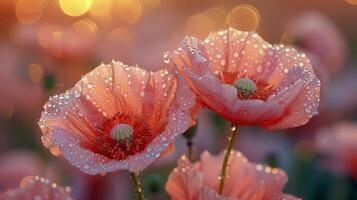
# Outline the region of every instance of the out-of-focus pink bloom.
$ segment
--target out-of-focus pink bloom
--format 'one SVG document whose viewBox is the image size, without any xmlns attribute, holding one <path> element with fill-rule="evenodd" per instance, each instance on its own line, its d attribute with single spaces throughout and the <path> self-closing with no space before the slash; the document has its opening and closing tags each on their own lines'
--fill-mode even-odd
<svg viewBox="0 0 357 200">
<path fill-rule="evenodd" d="M 194 91 L 202 103 L 233 123 L 241 125 L 259 125 L 271 129 L 279 129 L 299 126 L 308 122 L 310 118 L 316 114 L 320 95 L 320 83 L 314 74 L 308 58 L 302 53 L 298 53 L 295 49 L 281 45 L 271 45 L 265 41 L 257 34 L 253 32 L 243 32 L 231 28 L 226 30 L 211 33 L 205 41 L 201 42 L 195 38 L 187 38 L 181 43 L 181 47 L 176 51 L 170 54 L 171 60 L 165 60 L 176 66 Z"/>
<path fill-rule="evenodd" d="M 56 184 L 51 182 L 47 179 L 37 176 L 31 177 L 33 176 L 27 176 L 29 177 L 24 177 L 20 183 L 20 187 L 16 189 L 10 189 L 0 195 L 0 200 L 39 200 L 43 199 L 52 200 L 71 200 L 70 191 L 70 187 L 61 187 Z"/>
<path fill-rule="evenodd" d="M 322 128 L 318 133 L 316 140 L 317 151 L 326 156 L 327 156 L 326 165 L 333 170 L 339 173 L 345 173 L 349 174 L 355 178 L 357 178 L 357 124 L 352 122 L 339 122 L 331 127 Z"/>
<path fill-rule="evenodd" d="M 287 181 L 287 176 L 282 170 L 248 162 L 246 158 L 238 151 L 233 151 L 228 164 L 229 165 L 228 174 L 222 196 L 218 195 L 217 192 L 219 184 L 219 179 L 218 174 L 220 173 L 221 165 L 224 157 L 224 153 L 218 156 L 213 156 L 206 152 L 201 155 L 201 161 L 192 165 L 185 156 L 178 161 L 178 166 L 172 171 L 166 184 L 166 190 L 173 200 L 202 200 L 211 199 L 220 200 L 218 199 L 227 200 L 241 199 L 248 200 L 295 200 L 299 198 L 284 194 L 282 190 Z"/>
<path fill-rule="evenodd" d="M 42 89 L 40 84 L 36 84 L 32 82 L 26 77 L 28 72 L 28 63 L 24 62 L 27 58 L 25 55 L 24 51 L 19 48 L 15 48 L 13 44 L 8 44 L 10 43 L 0 41 L 0 82 L 1 80 L 0 89 L 0 112 L 5 110 L 5 111 L 12 107 L 16 111 L 31 110 L 40 107 L 40 103 L 42 99 L 43 95 Z M 26 97 L 26 101 L 24 101 L 24 97 Z"/>
<path fill-rule="evenodd" d="M 343 35 L 336 25 L 329 19 L 325 16 L 317 12 L 307 12 L 296 18 L 291 20 L 287 27 L 287 36 L 292 40 L 297 42 L 297 46 L 312 54 L 318 58 L 323 68 L 330 72 L 335 72 L 343 67 L 347 59 L 348 51 L 345 39 Z"/>
<path fill-rule="evenodd" d="M 357 71 L 355 70 L 356 66 L 351 66 L 351 69 L 345 71 L 337 76 L 334 77 L 334 81 L 330 83 L 328 90 L 326 90 L 326 94 L 324 99 L 322 102 L 322 111 L 329 113 L 335 113 L 332 115 L 326 115 L 325 117 L 336 119 L 340 118 L 344 115 L 348 115 L 352 113 L 356 110 L 357 106 L 357 93 L 355 92 L 355 88 L 357 84 Z"/>
<path fill-rule="evenodd" d="M 18 183 L 22 180 L 23 177 L 28 176 L 33 176 L 40 173 L 39 169 L 41 168 L 41 159 L 36 155 L 28 151 L 18 151 L 6 153 L 0 156 L 0 189 L 4 189 L 16 187 Z"/>
<path fill-rule="evenodd" d="M 10 188 L 16 187 L 23 177 L 28 176 L 33 176 L 39 174 L 42 176 L 45 176 L 55 181 L 59 180 L 59 176 L 55 173 L 56 169 L 55 167 L 50 165 L 50 163 L 45 163 L 39 156 L 34 153 L 30 152 L 32 151 L 21 150 L 14 151 L 5 153 L 0 156 L 0 190 Z"/>
<path fill-rule="evenodd" d="M 72 164 L 86 173 L 95 174 L 122 169 L 133 171 L 140 171 L 151 163 L 174 142 L 174 138 L 187 130 L 191 122 L 190 109 L 194 104 L 194 96 L 182 78 L 171 74 L 166 70 L 154 72 L 144 70 L 138 67 L 132 67 L 114 61 L 107 65 L 102 64 L 86 75 L 71 89 L 62 94 L 54 96 L 45 104 L 39 124 L 43 133 L 42 140 L 44 144 L 55 155 L 61 154 Z"/>
</svg>

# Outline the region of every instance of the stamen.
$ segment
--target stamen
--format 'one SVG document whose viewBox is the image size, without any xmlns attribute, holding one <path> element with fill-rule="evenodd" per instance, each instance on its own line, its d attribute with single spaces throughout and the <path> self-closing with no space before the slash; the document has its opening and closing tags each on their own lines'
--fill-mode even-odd
<svg viewBox="0 0 357 200">
<path fill-rule="evenodd" d="M 132 139 L 133 133 L 133 127 L 131 125 L 127 124 L 118 124 L 111 129 L 110 133 L 112 138 L 117 141 L 119 142 L 130 141 Z"/>
<path fill-rule="evenodd" d="M 234 81 L 233 85 L 237 88 L 238 94 L 240 96 L 244 98 L 244 99 L 248 99 L 253 93 L 257 91 L 257 87 L 254 81 L 249 78 L 243 77 L 245 78 L 239 78 L 238 80 Z"/>
</svg>

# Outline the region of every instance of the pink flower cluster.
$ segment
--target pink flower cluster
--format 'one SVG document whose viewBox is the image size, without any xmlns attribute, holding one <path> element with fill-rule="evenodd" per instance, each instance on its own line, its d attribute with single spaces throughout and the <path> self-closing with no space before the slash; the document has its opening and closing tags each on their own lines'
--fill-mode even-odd
<svg viewBox="0 0 357 200">
<path fill-rule="evenodd" d="M 161 156 L 169 152 L 177 136 L 182 134 L 195 123 L 196 113 L 203 107 L 211 109 L 236 126 L 245 125 L 257 125 L 270 129 L 281 129 L 300 126 L 308 122 L 310 118 L 317 114 L 319 99 L 320 84 L 306 55 L 297 51 L 293 48 L 281 45 L 271 45 L 254 32 L 244 32 L 229 28 L 230 29 L 212 33 L 203 41 L 196 38 L 184 38 L 178 49 L 164 54 L 164 69 L 154 72 L 145 70 L 137 66 L 131 66 L 115 61 L 109 64 L 102 64 L 86 75 L 71 89 L 61 94 L 51 97 L 44 107 L 39 124 L 43 133 L 42 142 L 55 156 L 62 155 L 72 164 L 88 174 L 98 174 L 121 170 L 127 170 L 131 172 L 140 172 Z M 228 178 L 223 192 L 220 196 L 217 190 L 219 169 L 223 156 L 216 157 L 204 152 L 199 163 L 193 164 L 183 156 L 178 162 L 178 167 L 172 172 L 166 185 L 167 192 L 174 199 L 196 200 L 203 199 L 298 199 L 281 193 L 288 178 L 282 170 L 249 163 L 241 153 L 234 151 L 229 160 Z"/>
</svg>

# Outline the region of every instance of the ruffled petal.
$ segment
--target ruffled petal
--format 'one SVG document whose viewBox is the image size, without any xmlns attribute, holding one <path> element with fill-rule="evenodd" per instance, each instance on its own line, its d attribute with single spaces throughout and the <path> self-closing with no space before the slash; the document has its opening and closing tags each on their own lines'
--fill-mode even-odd
<svg viewBox="0 0 357 200">
<path fill-rule="evenodd" d="M 240 200 L 232 197 L 224 197 L 220 195 L 214 190 L 207 187 L 203 187 L 202 192 L 201 190 L 200 199 L 198 200 Z"/>
<path fill-rule="evenodd" d="M 285 195 L 281 192 L 287 181 L 287 176 L 282 170 L 257 164 L 251 163 L 238 151 L 233 151 L 228 164 L 229 166 L 225 186 L 223 192 L 223 196 L 228 197 L 236 197 L 239 199 L 273 200 L 280 199 L 284 199 Z M 198 170 L 204 174 L 205 185 L 207 185 L 211 188 L 218 188 L 219 180 L 217 176 L 220 172 L 224 155 L 223 153 L 218 156 L 211 155 L 207 152 L 204 152 L 201 156 L 201 161 L 198 165 Z"/>
<path fill-rule="evenodd" d="M 145 87 L 149 82 L 150 74 L 145 70 L 138 67 L 132 67 L 120 62 L 113 61 L 112 63 L 107 65 L 103 64 L 84 76 L 77 84 L 81 86 L 82 94 L 105 116 L 113 116 L 119 112 L 131 112 L 137 114 L 141 114 L 143 101 L 142 100 L 143 92 L 145 92 Z"/>
<path fill-rule="evenodd" d="M 191 163 L 187 159 L 186 157 L 181 157 L 178 161 L 178 165 L 170 175 L 167 182 L 165 187 L 167 192 L 173 200 L 199 200 L 201 191 L 203 187 L 203 178 L 202 174 L 195 171 Z"/>
<path fill-rule="evenodd" d="M 248 162 L 248 160 L 239 152 L 233 152 L 229 162 L 228 177 L 226 181 L 227 187 L 224 188 L 223 194 L 226 196 L 235 196 L 244 199 L 256 199 L 269 200 L 282 199 L 283 195 L 282 191 L 287 181 L 287 176 L 282 170 Z M 235 187 L 238 183 L 240 187 Z M 222 159 L 223 161 L 223 155 L 221 155 Z"/>
<path fill-rule="evenodd" d="M 224 189 L 222 195 L 218 195 L 217 191 L 219 184 L 219 179 L 218 175 L 221 169 L 221 165 L 224 157 L 223 153 L 218 156 L 214 156 L 205 151 L 201 156 L 201 160 L 193 165 L 185 158 L 180 160 L 178 163 L 178 167 L 171 173 L 167 185 L 171 186 L 169 193 L 171 197 L 178 195 L 176 199 L 184 199 L 193 200 L 200 199 L 220 199 L 231 200 L 235 199 L 254 200 L 283 200 L 285 199 L 298 200 L 299 198 L 284 194 L 282 191 L 287 181 L 287 177 L 284 171 L 276 168 L 272 168 L 265 166 L 248 162 L 248 161 L 239 151 L 233 151 L 229 161 L 227 175 Z M 193 179 L 194 184 L 188 180 Z M 193 194 L 194 192 L 195 195 L 188 196 L 187 194 Z"/>
<path fill-rule="evenodd" d="M 266 123 L 280 118 L 284 114 L 283 110 L 279 104 L 274 101 L 250 100 L 239 100 L 237 97 L 237 92 L 236 88 L 231 85 L 225 84 L 221 84 L 216 76 L 210 74 L 206 74 L 202 76 L 197 75 L 188 70 L 184 69 L 184 75 L 195 92 L 199 97 L 202 102 L 207 106 L 215 111 L 222 116 L 234 123 L 242 125 L 247 125 L 261 123 Z"/>
<path fill-rule="evenodd" d="M 284 89 L 280 89 L 280 94 L 275 99 L 285 108 L 283 117 L 279 120 L 273 123 L 266 126 L 267 128 L 272 129 L 280 129 L 300 126 L 306 124 L 313 116 L 318 114 L 318 107 L 320 100 L 320 89 L 321 85 L 320 82 L 314 74 L 310 71 L 306 70 L 302 68 L 292 68 L 286 77 L 281 81 L 278 87 Z M 282 96 L 286 99 L 281 104 Z M 291 80 L 296 79 L 295 82 Z M 301 88 L 298 93 L 299 88 Z M 293 84 L 289 86 L 289 84 Z"/>
<path fill-rule="evenodd" d="M 243 73 L 249 76 L 253 76 L 260 80 L 271 83 L 273 85 L 284 77 L 284 74 L 287 73 L 290 68 L 299 65 L 305 65 L 308 69 L 312 71 L 312 68 L 305 54 L 298 53 L 295 49 L 281 45 L 271 45 L 254 32 L 249 32 L 239 31 L 230 27 L 229 29 L 223 31 L 213 32 L 209 35 L 205 41 L 205 52 L 207 52 L 211 67 L 213 73 L 225 77 L 221 74 L 224 72 L 238 73 L 237 72 Z"/>
<path fill-rule="evenodd" d="M 89 99 L 81 93 L 82 90 L 80 84 L 77 83 L 74 88 L 65 92 L 61 94 L 50 97 L 49 101 L 44 105 L 44 110 L 41 114 L 41 117 L 38 123 L 42 131 L 43 135 L 47 138 L 44 142 L 45 147 L 50 148 L 52 153 L 55 155 L 59 154 L 58 148 L 52 144 L 51 140 L 53 132 L 54 127 L 61 127 L 66 129 L 70 132 L 74 134 L 81 139 L 86 140 L 90 137 L 94 136 L 96 131 L 95 128 L 100 124 L 106 119 L 101 112 L 99 112 Z"/>
</svg>

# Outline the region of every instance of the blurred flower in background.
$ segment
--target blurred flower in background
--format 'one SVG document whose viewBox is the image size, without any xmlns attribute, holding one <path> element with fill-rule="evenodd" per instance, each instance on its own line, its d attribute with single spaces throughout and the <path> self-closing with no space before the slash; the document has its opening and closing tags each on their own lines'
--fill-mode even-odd
<svg viewBox="0 0 357 200">
<path fill-rule="evenodd" d="M 346 63 L 348 52 L 348 48 L 344 36 L 336 25 L 326 16 L 318 12 L 306 12 L 290 20 L 287 25 L 287 31 L 282 40 L 286 42 L 291 43 L 304 50 L 313 57 L 316 71 L 321 74 L 326 71 L 332 75 L 334 73 L 342 69 Z"/>
<path fill-rule="evenodd" d="M 329 115 L 325 118 L 330 118 L 336 120 L 343 118 L 355 118 L 356 114 L 357 102 L 357 93 L 351 91 L 354 91 L 357 84 L 357 78 L 356 80 L 357 73 L 356 68 L 356 64 L 353 63 L 348 66 L 348 69 L 347 69 L 335 76 L 333 81 L 330 85 L 326 94 L 325 101 L 323 101 L 323 109 L 328 113 L 334 113 L 333 115 Z"/>
<path fill-rule="evenodd" d="M 347 174 L 357 179 L 357 124 L 352 122 L 338 122 L 331 126 L 325 127 L 320 130 L 316 136 L 317 151 L 324 156 L 323 158 L 324 164 L 331 169 L 341 173 Z"/>
<path fill-rule="evenodd" d="M 34 108 L 40 108 L 41 103 L 43 96 L 43 91 L 41 85 L 37 83 L 40 82 L 44 73 L 42 66 L 32 62 L 31 54 L 26 53 L 21 47 L 13 45 L 7 42 L 0 42 L 0 71 L 1 69 L 0 78 L 1 82 L 0 87 L 0 91 L 2 98 L 0 98 L 0 110 L 3 115 L 9 119 L 14 111 L 18 111 L 22 112 L 27 111 L 34 111 Z"/>
<path fill-rule="evenodd" d="M 14 189 L 7 189 L 4 193 L 0 193 L 0 200 L 31 200 L 35 199 L 62 200 L 72 200 L 70 195 L 71 189 L 68 187 L 62 187 L 57 185 L 56 183 L 52 182 L 48 179 L 37 176 L 29 176 L 22 179 L 18 188 Z"/>
<path fill-rule="evenodd" d="M 3 190 L 16 187 L 23 177 L 29 176 L 33 176 L 39 174 L 43 174 L 45 169 L 44 162 L 38 155 L 30 151 L 22 150 L 16 150 L 16 151 L 5 153 L 0 156 L 0 190 Z"/>
</svg>

